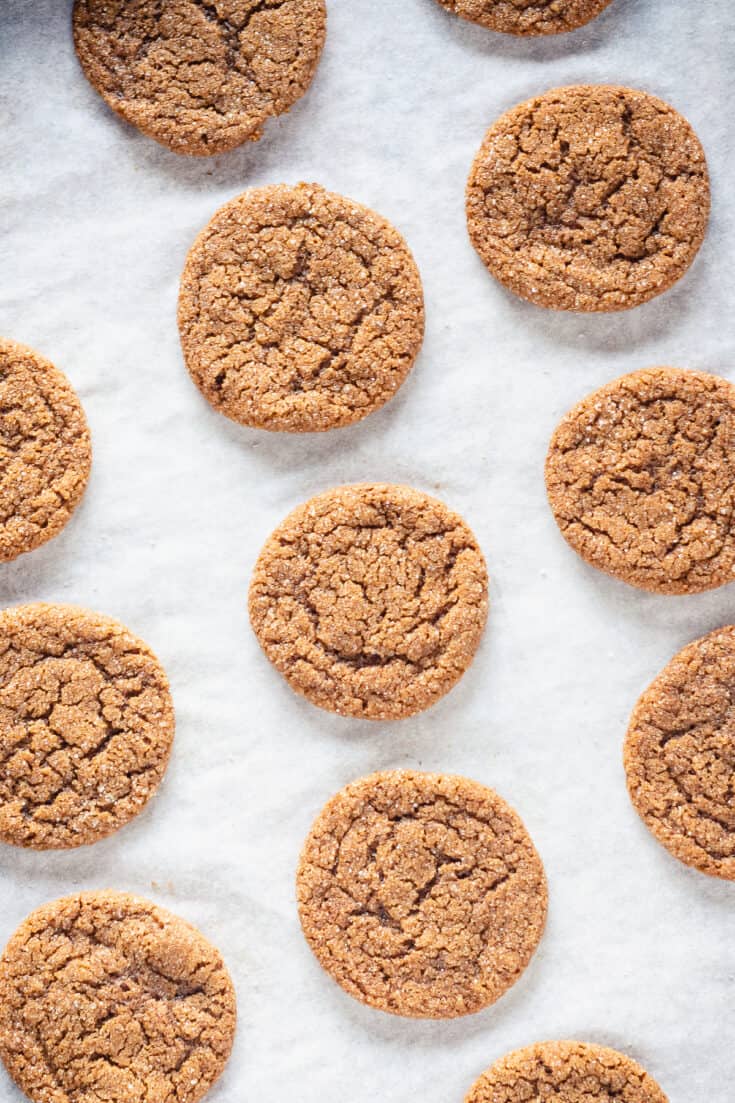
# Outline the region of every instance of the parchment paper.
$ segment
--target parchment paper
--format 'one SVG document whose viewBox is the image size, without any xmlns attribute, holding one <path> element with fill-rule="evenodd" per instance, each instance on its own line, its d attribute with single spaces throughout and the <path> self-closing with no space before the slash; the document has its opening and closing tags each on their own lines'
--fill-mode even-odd
<svg viewBox="0 0 735 1103">
<path fill-rule="evenodd" d="M 735 617 L 735 586 L 688 599 L 645 595 L 588 568 L 563 543 L 546 504 L 542 469 L 548 438 L 561 414 L 588 391 L 626 371 L 661 362 L 712 370 L 735 379 L 732 300 L 735 211 L 732 189 L 735 32 L 731 0 L 615 0 L 603 16 L 576 33 L 545 40 L 518 40 L 463 23 L 431 0 L 329 0 L 329 40 L 313 90 L 258 143 L 209 160 L 179 158 L 116 119 L 88 85 L 74 59 L 69 0 L 4 0 L 0 5 L 0 120 L 3 251 L 0 332 L 35 347 L 68 373 L 88 410 L 96 452 L 85 502 L 65 532 L 47 546 L 0 568 L 0 603 L 70 600 L 117 617 L 152 644 L 171 676 L 178 722 L 173 760 L 159 795 L 136 821 L 105 842 L 74 852 L 37 854 L 1 847 L 0 942 L 37 904 L 80 888 L 111 887 L 143 893 L 192 921 L 222 949 L 238 989 L 240 1021 L 233 1057 L 210 1101 L 459 1103 L 475 1077 L 500 1054 L 533 1041 L 571 1036 L 612 1045 L 640 1059 L 676 1103 L 732 1103 L 735 1068 L 735 887 L 689 870 L 668 856 L 640 823 L 626 795 L 620 749 L 635 698 L 681 645 Z M 375 769 L 403 766 L 464 773 L 497 789 L 522 815 L 544 859 L 550 883 L 550 922 L 540 950 L 521 982 L 491 1010 L 454 1022 L 403 1021 L 360 1006 L 322 973 L 300 935 L 292 885 L 300 845 L 320 805 L 343 783 Z M 219 205 L 249 185 L 313 179 L 378 209 L 404 232 L 421 268 L 427 300 L 427 336 L 415 370 L 395 401 L 356 427 L 312 438 L 270 435 L 236 426 L 210 410 L 185 373 L 174 319 L 178 277 L 191 240 Z M 485 130 L 504 109 L 543 89 L 581 81 L 625 83 L 668 99 L 692 121 L 709 155 L 714 210 L 706 243 L 690 274 L 671 292 L 640 309 L 612 316 L 555 315 L 516 300 L 488 276 L 467 240 L 463 208 L 464 179 Z M 296 697 L 263 657 L 246 621 L 248 573 L 265 538 L 290 508 L 331 484 L 371 479 L 403 481 L 438 495 L 464 515 L 482 542 L 492 576 L 490 625 L 475 664 L 458 688 L 430 711 L 412 720 L 381 724 L 332 717 Z M 0 1100 L 21 1098 L 0 1069 Z"/>
</svg>

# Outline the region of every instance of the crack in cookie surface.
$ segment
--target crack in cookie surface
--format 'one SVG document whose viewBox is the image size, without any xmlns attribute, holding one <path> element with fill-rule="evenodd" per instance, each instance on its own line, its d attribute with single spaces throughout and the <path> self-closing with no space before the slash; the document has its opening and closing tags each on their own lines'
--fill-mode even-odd
<svg viewBox="0 0 735 1103">
<path fill-rule="evenodd" d="M 33 912 L 14 934 L 0 960 L 0 1054 L 16 1084 L 36 1103 L 197 1103 L 221 1074 L 232 1046 L 236 1015 L 234 989 L 219 952 L 187 922 L 141 898 L 113 892 L 89 892 L 55 901 Z"/>
<path fill-rule="evenodd" d="M 77 396 L 66 377 L 48 361 L 29 348 L 9 340 L 0 339 L 0 561 L 8 561 L 41 545 L 58 534 L 70 519 L 85 490 L 91 468 L 91 440 L 84 412 Z"/>
<path fill-rule="evenodd" d="M 419 273 L 405 241 L 390 223 L 365 207 L 311 184 L 292 187 L 283 185 L 251 189 L 219 210 L 194 244 L 182 275 L 178 317 L 184 354 L 190 374 L 208 401 L 226 416 L 255 427 L 292 432 L 321 431 L 349 424 L 378 408 L 393 396 L 411 369 L 423 339 L 424 319 L 423 294 Z"/>
<path fill-rule="evenodd" d="M 477 1080 L 466 1097 L 465 1103 L 539 1103 L 552 1099 L 557 1103 L 590 1103 L 611 1103 L 615 1100 L 623 1100 L 627 1103 L 668 1103 L 667 1097 L 659 1086 L 641 1066 L 625 1055 L 606 1047 L 573 1041 L 559 1041 L 538 1044 L 515 1051 L 500 1059 Z"/>
<path fill-rule="evenodd" d="M 688 269 L 703 241 L 710 208 L 709 178 L 703 149 L 688 122 L 666 103 L 640 91 L 603 85 L 560 88 L 522 104 L 502 116 L 487 133 L 470 173 L 467 191 L 467 218 L 471 240 L 490 272 L 515 294 L 544 307 L 576 311 L 615 311 L 639 305 L 668 289 Z"/>
<path fill-rule="evenodd" d="M 733 581 L 735 571 L 735 387 L 723 379 L 705 373 L 662 367 L 631 373 L 592 393 L 565 416 L 552 437 L 546 464 L 546 484 L 550 504 L 563 535 L 570 545 L 591 564 L 639 588 L 668 593 L 695 593 Z"/>
<path fill-rule="evenodd" d="M 261 136 L 261 127 L 268 118 L 284 113 L 305 93 L 316 71 L 326 34 L 326 9 L 324 0 L 75 0 L 73 20 L 75 47 L 86 77 L 111 108 L 140 130 L 177 152 L 202 156 L 222 152 Z"/>
<path fill-rule="evenodd" d="M 735 627 L 725 626 L 690 644 L 674 657 L 637 702 L 627 734 L 624 757 L 629 793 L 636 809 L 656 838 L 678 859 L 708 874 L 735 881 Z"/>
<path fill-rule="evenodd" d="M 335 488 L 311 500 L 293 512 L 272 535 L 261 552 L 251 582 L 249 603 L 252 626 L 267 656 L 298 692 L 329 711 L 371 719 L 392 719 L 422 711 L 449 690 L 471 664 L 487 616 L 487 576 L 483 556 L 471 531 L 460 517 L 437 500 L 409 488 L 379 483 Z"/>
<path fill-rule="evenodd" d="M 585 25 L 598 16 L 613 0 L 438 0 L 441 4 L 455 14 L 493 30 L 518 35 L 543 35 L 567 32 Z"/>
<path fill-rule="evenodd" d="M 371 1006 L 400 1015 L 441 1018 L 471 1013 L 497 1000 L 525 969 L 541 937 L 545 921 L 547 894 L 542 864 L 518 815 L 491 790 L 463 778 L 398 771 L 369 776 L 346 787 L 325 806 L 312 828 L 301 856 L 296 889 L 303 932 L 321 964 L 347 992 Z"/>
<path fill-rule="evenodd" d="M 174 731 L 174 714 L 166 675 L 151 650 L 116 621 L 71 606 L 35 604 L 13 608 L 0 613 L 0 840 L 37 849 L 73 847 L 91 843 L 118 829 L 139 813 L 157 788 L 168 762 Z"/>
</svg>

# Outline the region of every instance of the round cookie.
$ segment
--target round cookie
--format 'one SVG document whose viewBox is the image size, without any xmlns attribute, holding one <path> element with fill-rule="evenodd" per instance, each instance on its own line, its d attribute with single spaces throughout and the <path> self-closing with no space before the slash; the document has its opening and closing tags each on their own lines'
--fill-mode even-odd
<svg viewBox="0 0 735 1103">
<path fill-rule="evenodd" d="M 710 374 L 659 366 L 625 375 L 588 396 L 565 416 L 553 434 L 546 462 L 546 484 L 550 504 L 565 540 L 589 563 L 636 587 L 660 593 L 687 594 L 711 589 L 735 580 L 735 386 Z"/>
<path fill-rule="evenodd" d="M 149 647 L 115 620 L 69 605 L 30 604 L 0 612 L 0 841 L 37 849 L 69 848 L 92 843 L 116 830 L 140 812 L 156 790 L 167 766 L 174 732 L 174 713 L 166 675 Z"/>
<path fill-rule="evenodd" d="M 495 31 L 522 36 L 548 35 L 571 31 L 588 23 L 600 14 L 613 0 L 438 0 L 443 6 L 460 17 Z"/>
<path fill-rule="evenodd" d="M 194 382 L 214 408 L 234 420 L 258 428 L 294 432 L 321 431 L 354 423 L 388 401 L 406 378 L 422 344 L 424 327 L 423 291 L 418 270 L 404 239 L 388 221 L 360 204 L 310 183 L 294 186 L 279 185 L 250 189 L 221 208 L 196 240 L 188 256 L 181 282 L 178 318 L 184 357 Z"/>
<path fill-rule="evenodd" d="M 91 467 L 91 443 L 89 430 L 81 403 L 65 375 L 32 349 L 10 340 L 0 338 L 0 525 L 0 561 L 9 561 L 38 547 L 58 534 L 69 520 L 85 490 Z"/>
<path fill-rule="evenodd" d="M 303 850 L 297 876 L 297 894 L 300 918 L 305 937 L 323 968 L 353 997 L 381 1011 L 418 1018 L 447 1018 L 473 1013 L 495 1002 L 524 972 L 544 931 L 547 907 L 547 887 L 542 863 L 520 818 L 495 792 L 463 777 L 393 770 L 372 775 L 347 786 L 328 802 L 314 822 Z"/>
<path fill-rule="evenodd" d="M 0 960 L 0 1055 L 16 1084 L 35 1103 L 197 1103 L 221 1075 L 231 1050 L 237 1020 L 234 988 L 220 953 L 190 924 L 145 899 L 118 892 L 83 892 L 49 903 L 33 912 L 14 933 Z"/>
<path fill-rule="evenodd" d="M 602 1046 L 574 1041 L 558 1041 L 532 1045 L 506 1055 L 489 1068 L 475 1083 L 465 1098 L 465 1103 L 546 1103 L 553 1099 L 554 1103 L 607 1103 L 619 1099 L 629 1103 L 668 1103 L 667 1096 L 649 1074 L 632 1059 L 614 1050 Z"/>
<path fill-rule="evenodd" d="M 547 92 L 508 111 L 488 131 L 470 173 L 466 197 L 468 227 L 471 241 L 489 271 L 509 290 L 535 304 L 557 310 L 601 312 L 624 310 L 644 303 L 670 288 L 687 271 L 703 241 L 710 208 L 709 178 L 703 149 L 688 122 L 669 105 L 646 93 L 618 86 L 570 86 Z"/>
<path fill-rule="evenodd" d="M 487 615 L 487 573 L 481 550 L 466 523 L 441 502 L 411 488 L 382 484 L 364 484 L 331 489 L 294 510 L 267 540 L 254 569 L 249 596 L 250 620 L 264 652 L 295 690 L 320 707 L 343 715 L 376 720 L 398 719 L 424 710 L 449 691 L 469 666 L 481 638 Z"/>
<path fill-rule="evenodd" d="M 220 153 L 261 137 L 262 126 L 269 118 L 283 114 L 306 92 L 315 74 L 326 35 L 326 8 L 324 0 L 157 0 L 75 0 L 73 14 L 74 43 L 83 71 L 92 86 L 118 115 L 176 153 L 203 156 Z"/>
<path fill-rule="evenodd" d="M 656 838 L 679 860 L 707 874 L 735 881 L 735 672 L 735 627 L 725 626 L 697 640 L 679 652 L 639 699 L 633 713 L 625 742 L 624 759 L 628 788 L 635 808 Z"/>
</svg>

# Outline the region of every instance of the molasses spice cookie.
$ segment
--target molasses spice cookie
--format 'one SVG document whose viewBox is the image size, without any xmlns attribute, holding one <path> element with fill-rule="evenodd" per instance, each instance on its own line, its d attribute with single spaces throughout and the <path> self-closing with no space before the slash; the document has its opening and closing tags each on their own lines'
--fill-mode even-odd
<svg viewBox="0 0 735 1103">
<path fill-rule="evenodd" d="M 197 1103 L 221 1075 L 231 1050 L 236 1020 L 234 988 L 220 954 L 196 929 L 183 920 L 144 899 L 117 892 L 87 892 L 54 901 L 34 911 L 15 932 L 0 958 L 0 1054 L 12 1078 L 34 1103 Z"/>
<path fill-rule="evenodd" d="M 427 708 L 453 687 L 472 661 L 486 621 L 488 599 L 485 561 L 472 533 L 462 519 L 437 500 L 408 487 L 377 483 L 334 488 L 299 507 L 276 529 L 263 548 L 252 576 L 249 603 L 252 626 L 264 651 L 294 689 L 322 708 L 353 717 L 385 720 L 408 716 Z"/>
<path fill-rule="evenodd" d="M 67 848 L 92 843 L 119 828 L 140 812 L 156 790 L 166 768 L 174 732 L 174 714 L 166 675 L 148 646 L 115 620 L 68 605 L 30 604 L 0 612 L 0 840 L 36 849 Z"/>
<path fill-rule="evenodd" d="M 491 1067 L 476 1082 L 466 1097 L 465 1103 L 553 1103 L 610 1103 L 615 1099 L 627 1103 L 668 1103 L 668 1099 L 660 1087 L 644 1069 L 629 1057 L 606 1047 L 574 1041 L 560 1041 L 533 1045 L 508 1054 Z"/>
<path fill-rule="evenodd" d="M 688 122 L 669 105 L 646 93 L 618 86 L 570 86 L 548 92 L 510 110 L 489 129 L 472 168 L 467 189 L 467 215 L 470 238 L 487 268 L 505 286 L 526 300 L 551 309 L 589 312 L 622 310 L 642 304 L 668 289 L 685 273 L 703 242 L 710 206 L 709 178 L 703 149 Z"/>
<path fill-rule="evenodd" d="M 296 432 L 321 431 L 353 423 L 390 400 L 409 372 L 423 340 L 424 312 L 421 278 L 405 241 L 391 224 L 368 208 L 313 184 L 293 187 L 282 185 L 251 189 L 221 208 L 196 240 L 182 275 L 178 315 L 184 358 L 194 382 L 214 408 L 234 420 L 259 428 Z"/>
<path fill-rule="evenodd" d="M 694 642 L 678 653 L 640 698 L 632 715 L 625 746 L 624 759 L 630 796 L 638 812 L 655 837 L 679 860 L 707 874 L 735 881 L 735 660 L 735 627 L 727 625 Z"/>
<path fill-rule="evenodd" d="M 735 579 L 735 387 L 723 379 L 705 373 L 662 367 L 626 374 L 584 399 L 563 418 L 552 438 L 546 463 L 546 484 L 550 504 L 565 540 L 589 563 L 636 587 L 662 593 L 689 594 L 717 587 Z"/>
<path fill-rule="evenodd" d="M 85 414 L 77 396 L 66 377 L 48 361 L 26 346 L 0 337 L 0 561 L 8 561 L 43 544 L 59 533 L 71 517 L 85 490 L 91 467 L 91 442 Z"/>
<path fill-rule="evenodd" d="M 597 16 L 610 4 L 612 0 L 438 0 L 444 7 L 463 18 L 496 31 L 523 36 L 557 34 L 575 29 L 589 22 Z"/>
<path fill-rule="evenodd" d="M 497 1000 L 521 975 L 535 951 L 546 923 L 547 889 L 541 861 L 518 815 L 496 793 L 466 778 L 403 771 L 379 773 L 350 784 L 327 803 L 314 824 L 303 849 L 297 879 L 298 906 L 304 934 L 323 968 L 351 995 L 370 1006 L 399 1015 L 426 1018 L 448 1018 L 476 1012 Z"/>
<path fill-rule="evenodd" d="M 287 111 L 307 90 L 315 73 L 325 39 L 326 9 L 324 0 L 92 0 L 75 0 L 73 15 L 74 41 L 78 57 L 88 81 L 118 115 L 175 152 L 201 156 L 219 153 L 260 137 L 264 121 Z"/>
</svg>

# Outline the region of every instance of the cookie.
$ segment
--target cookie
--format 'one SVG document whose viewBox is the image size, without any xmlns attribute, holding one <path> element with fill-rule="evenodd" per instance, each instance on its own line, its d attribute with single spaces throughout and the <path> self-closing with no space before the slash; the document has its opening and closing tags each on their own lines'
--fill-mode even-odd
<svg viewBox="0 0 735 1103">
<path fill-rule="evenodd" d="M 679 860 L 707 874 L 735 881 L 735 658 L 735 626 L 725 626 L 690 644 L 677 654 L 641 697 L 633 713 L 625 742 L 624 759 L 628 788 L 635 808 L 656 838 Z"/>
<path fill-rule="evenodd" d="M 463 777 L 393 770 L 372 775 L 347 786 L 328 802 L 314 823 L 302 853 L 296 882 L 299 912 L 304 935 L 323 968 L 353 997 L 381 1011 L 419 1018 L 447 1018 L 473 1013 L 497 1001 L 525 970 L 543 933 L 547 908 L 547 887 L 542 863 L 520 818 L 495 792 Z"/>
<path fill-rule="evenodd" d="M 49 903 L 33 912 L 18 928 L 0 957 L 0 1055 L 16 1084 L 35 1103 L 195 1103 L 202 1098 L 221 1075 L 232 1048 L 236 1019 L 234 987 L 219 952 L 190 924 L 145 899 L 118 892 L 83 892 Z"/>
<path fill-rule="evenodd" d="M 685 594 L 712 589 L 735 579 L 735 386 L 710 374 L 659 366 L 623 376 L 585 398 L 563 418 L 552 438 L 546 463 L 546 484 L 550 504 L 565 540 L 589 563 L 636 587 L 660 593 Z"/>
<path fill-rule="evenodd" d="M 527 301 L 556 310 L 605 313 L 636 307 L 667 290 L 685 274 L 703 242 L 710 208 L 710 187 L 704 152 L 689 123 L 669 105 L 646 93 L 625 88 L 601 85 L 559 88 L 517 106 L 501 117 L 488 131 L 469 175 L 466 200 L 470 239 L 488 269 L 505 287 Z"/>
<path fill-rule="evenodd" d="M 444 7 L 462 18 L 496 31 L 522 36 L 550 35 L 570 31 L 587 24 L 609 6 L 612 0 L 438 0 Z"/>
<path fill-rule="evenodd" d="M 74 0 L 73 30 L 76 52 L 86 77 L 108 106 L 129 123 L 177 153 L 204 156 L 227 151 L 247 141 L 260 139 L 265 120 L 288 111 L 310 86 L 318 64 L 326 34 L 326 8 L 324 0 L 155 0 Z"/>
<path fill-rule="evenodd" d="M 29 604 L 0 612 L 0 839 L 8 843 L 38 849 L 69 848 L 91 843 L 112 833 L 138 814 L 157 789 L 166 767 L 174 733 L 174 713 L 166 674 L 146 644 L 113 619 L 69 605 Z"/>
<path fill-rule="evenodd" d="M 609 1103 L 618 1099 L 630 1103 L 668 1103 L 667 1096 L 649 1074 L 632 1059 L 614 1050 L 602 1046 L 574 1041 L 558 1041 L 533 1045 L 513 1052 L 500 1059 L 478 1079 L 466 1097 L 465 1103 L 553 1103 Z"/>
<path fill-rule="evenodd" d="M 0 338 L 0 532 L 0 561 L 9 561 L 40 546 L 58 534 L 69 521 L 85 490 L 91 468 L 91 443 L 89 430 L 81 403 L 65 375 L 32 349 L 13 341 Z"/>
<path fill-rule="evenodd" d="M 178 318 L 185 361 L 193 380 L 213 407 L 233 420 L 258 428 L 295 432 L 316 432 L 351 424 L 388 402 L 406 378 L 421 347 L 424 328 L 423 292 L 419 273 L 405 241 L 389 222 L 364 206 L 310 183 L 292 187 L 284 185 L 250 189 L 220 209 L 198 237 L 188 257 L 181 283 Z"/>
<path fill-rule="evenodd" d="M 398 719 L 424 710 L 449 691 L 470 665 L 486 622 L 488 600 L 486 564 L 474 536 L 462 519 L 437 500 L 408 487 L 379 484 L 364 484 L 331 489 L 294 510 L 267 540 L 254 569 L 249 596 L 250 620 L 264 652 L 295 690 L 320 707 L 342 715 L 375 720 Z"/>
</svg>

